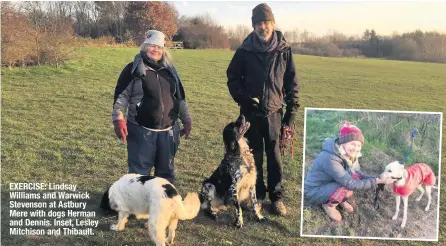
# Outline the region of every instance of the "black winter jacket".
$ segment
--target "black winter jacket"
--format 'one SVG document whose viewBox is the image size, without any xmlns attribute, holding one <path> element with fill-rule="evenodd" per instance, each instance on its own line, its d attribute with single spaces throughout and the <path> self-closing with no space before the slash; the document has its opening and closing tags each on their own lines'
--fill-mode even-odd
<svg viewBox="0 0 446 246">
<path fill-rule="evenodd" d="M 252 98 L 259 98 L 259 112 L 253 112 L 263 114 L 266 116 L 282 108 L 286 105 L 286 113 L 282 122 L 290 126 L 294 120 L 296 112 L 299 106 L 298 95 L 300 87 L 290 46 L 287 43 L 280 31 L 276 31 L 278 39 L 278 48 L 274 51 L 270 53 L 266 52 L 256 52 L 243 45 L 236 51 L 231 61 L 227 70 L 228 86 L 229 91 L 234 100 L 241 105 L 241 111 L 249 110 L 250 106 L 246 104 Z M 256 35 L 253 31 L 250 35 Z"/>
<path fill-rule="evenodd" d="M 178 118 L 179 111 L 178 106 L 179 98 L 184 99 L 184 91 L 181 82 L 177 85 L 173 76 L 167 68 L 158 69 L 142 64 L 135 65 L 132 61 L 124 69 L 121 73 L 115 90 L 113 114 L 114 118 L 118 118 L 120 114 L 124 115 L 128 108 L 127 120 L 133 123 L 152 129 L 164 129 L 173 125 Z M 144 68 L 142 75 L 134 71 L 143 68 Z"/>
</svg>

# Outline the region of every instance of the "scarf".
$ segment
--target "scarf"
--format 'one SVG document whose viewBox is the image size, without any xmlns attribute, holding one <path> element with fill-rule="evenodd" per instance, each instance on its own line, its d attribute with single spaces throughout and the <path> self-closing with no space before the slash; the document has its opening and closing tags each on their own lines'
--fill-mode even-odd
<svg viewBox="0 0 446 246">
<path fill-rule="evenodd" d="M 247 37 L 244 41 L 242 45 L 243 48 L 249 51 L 260 52 L 271 52 L 277 49 L 278 45 L 278 39 L 277 32 L 273 31 L 272 37 L 270 41 L 268 42 L 263 42 L 253 30 Z"/>
<path fill-rule="evenodd" d="M 361 157 L 361 153 L 360 152 L 356 158 L 350 158 L 347 154 L 343 147 L 340 144 L 339 146 L 336 142 L 336 147 L 339 152 L 342 159 L 344 159 L 349 167 L 350 168 L 355 171 L 358 170 L 360 170 L 360 166 L 359 163 L 358 158 Z"/>
<path fill-rule="evenodd" d="M 143 60 L 144 64 L 148 65 L 149 66 L 156 70 L 160 69 L 161 68 L 165 66 L 160 61 L 156 62 L 149 58 L 146 52 L 142 51 L 140 51 L 140 55 Z"/>
</svg>

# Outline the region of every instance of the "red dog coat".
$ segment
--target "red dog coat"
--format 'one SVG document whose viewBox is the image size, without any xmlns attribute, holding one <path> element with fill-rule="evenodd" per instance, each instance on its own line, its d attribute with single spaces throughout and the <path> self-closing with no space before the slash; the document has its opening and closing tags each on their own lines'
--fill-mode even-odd
<svg viewBox="0 0 446 246">
<path fill-rule="evenodd" d="M 422 183 L 429 186 L 433 186 L 436 180 L 435 176 L 431 168 L 427 165 L 423 163 L 418 163 L 408 167 L 406 170 L 408 174 L 405 184 L 402 186 L 396 186 L 394 183 L 393 191 L 401 196 L 405 197 L 408 196 Z"/>
</svg>

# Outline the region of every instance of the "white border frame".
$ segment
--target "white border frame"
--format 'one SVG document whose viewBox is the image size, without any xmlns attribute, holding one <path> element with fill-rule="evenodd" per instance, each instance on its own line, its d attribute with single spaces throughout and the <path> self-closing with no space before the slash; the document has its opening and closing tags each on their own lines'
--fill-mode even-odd
<svg viewBox="0 0 446 246">
<path fill-rule="evenodd" d="M 301 214 L 300 233 L 300 237 L 332 238 L 355 239 L 367 239 L 390 240 L 397 240 L 420 241 L 434 241 L 438 242 L 439 233 L 440 205 L 441 166 L 442 142 L 443 116 L 443 112 L 431 112 L 409 111 L 383 110 L 352 109 L 328 108 L 319 108 L 305 107 L 304 114 L 304 124 L 303 147 L 303 159 L 301 183 Z M 437 198 L 438 196 L 437 205 L 437 214 L 436 235 L 436 239 L 400 238 L 393 238 L 371 237 L 344 236 L 337 236 L 315 235 L 309 235 L 303 234 L 303 216 L 304 194 L 305 163 L 306 136 L 306 126 L 307 110 L 335 111 L 344 111 L 367 112 L 399 113 L 427 114 L 440 114 L 440 126 L 439 149 L 439 167 L 437 181 L 438 185 Z"/>
</svg>

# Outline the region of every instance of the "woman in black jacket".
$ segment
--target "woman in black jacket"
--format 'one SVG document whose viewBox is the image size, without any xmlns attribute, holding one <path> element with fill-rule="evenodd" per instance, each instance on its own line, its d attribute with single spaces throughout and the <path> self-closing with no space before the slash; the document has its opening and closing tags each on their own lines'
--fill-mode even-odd
<svg viewBox="0 0 446 246">
<path fill-rule="evenodd" d="M 127 144 L 129 173 L 138 173 L 144 175 L 149 175 L 152 168 L 155 167 L 155 176 L 164 178 L 173 183 L 174 179 L 174 158 L 179 142 L 179 136 L 184 134 L 187 139 L 191 130 L 192 122 L 185 99 L 184 90 L 178 75 L 169 57 L 168 53 L 164 48 L 164 33 L 154 30 L 149 30 L 146 34 L 146 38 L 140 48 L 140 53 L 136 55 L 134 61 L 128 64 L 121 73 L 115 92 L 115 99 L 112 116 L 116 135 Z M 180 131 L 177 122 L 178 117 L 182 122 L 184 129 Z"/>
</svg>

